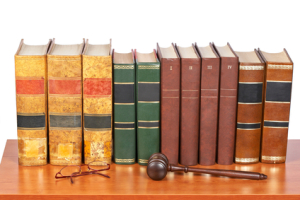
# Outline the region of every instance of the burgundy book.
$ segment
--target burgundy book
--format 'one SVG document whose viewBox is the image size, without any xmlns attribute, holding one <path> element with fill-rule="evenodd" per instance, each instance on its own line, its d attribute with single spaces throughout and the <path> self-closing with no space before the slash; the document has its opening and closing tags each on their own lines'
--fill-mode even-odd
<svg viewBox="0 0 300 200">
<path fill-rule="evenodd" d="M 170 164 L 178 164 L 179 154 L 179 129 L 180 97 L 180 59 L 178 54 L 173 44 L 167 48 L 161 48 L 157 43 L 157 49 L 158 55 L 161 65 L 161 152 L 166 155 L 168 159 Z"/>
<path fill-rule="evenodd" d="M 219 86 L 220 64 L 220 58 L 214 49 L 211 43 L 205 47 L 199 47 L 196 42 L 196 47 L 200 55 L 201 59 L 201 87 L 200 110 L 200 125 L 199 158 L 199 165 L 212 165 L 216 163 L 217 134 L 218 120 Z"/>
<path fill-rule="evenodd" d="M 218 164 L 224 165 L 228 165 L 233 164 L 234 148 L 235 143 L 236 123 L 237 98 L 238 78 L 238 58 L 232 49 L 228 42 L 227 45 L 220 47 L 213 45 L 221 59 L 220 76 L 220 83 L 219 106 L 219 111 L 218 134 L 218 151 L 217 160 Z"/>
<path fill-rule="evenodd" d="M 200 85 L 201 60 L 193 44 L 192 46 L 184 48 L 182 47 L 176 46 L 177 49 L 181 58 L 181 110 L 180 133 L 180 164 L 189 166 L 190 165 L 197 165 L 198 161 L 199 133 L 199 107 Z"/>
</svg>

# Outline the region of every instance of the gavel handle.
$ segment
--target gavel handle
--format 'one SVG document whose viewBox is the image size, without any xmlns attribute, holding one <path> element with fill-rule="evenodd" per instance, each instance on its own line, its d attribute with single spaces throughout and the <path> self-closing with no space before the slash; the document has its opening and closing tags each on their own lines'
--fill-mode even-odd
<svg viewBox="0 0 300 200">
<path fill-rule="evenodd" d="M 239 178 L 256 180 L 260 180 L 267 179 L 267 175 L 256 172 L 239 171 L 235 170 L 228 170 L 214 169 L 196 168 L 184 166 L 180 166 L 169 164 L 168 167 L 168 171 L 174 172 L 177 171 L 191 172 L 195 172 L 209 174 L 220 176 L 224 176 L 234 178 Z"/>
</svg>

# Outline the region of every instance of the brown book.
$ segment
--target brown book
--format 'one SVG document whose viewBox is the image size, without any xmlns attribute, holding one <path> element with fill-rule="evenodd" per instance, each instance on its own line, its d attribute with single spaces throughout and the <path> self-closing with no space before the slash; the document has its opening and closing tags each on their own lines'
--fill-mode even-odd
<svg viewBox="0 0 300 200">
<path fill-rule="evenodd" d="M 289 118 L 290 110 L 291 94 L 293 70 L 293 63 L 286 50 L 279 53 L 269 53 L 258 50 L 260 54 L 266 63 L 265 83 L 264 94 L 263 122 L 261 152 L 261 162 L 268 163 L 282 163 L 286 161 L 286 156 L 288 133 Z"/>
<path fill-rule="evenodd" d="M 232 49 L 228 42 L 227 45 L 220 47 L 214 45 L 217 52 L 221 58 L 220 77 L 220 83 L 219 106 L 219 111 L 218 134 L 218 151 L 217 160 L 218 164 L 229 165 L 233 163 L 234 147 L 235 142 L 236 122 L 237 97 L 238 79 L 238 58 Z"/>
<path fill-rule="evenodd" d="M 167 48 L 161 48 L 157 43 L 157 49 L 158 57 L 160 61 L 161 65 L 161 152 L 166 155 L 168 159 L 170 164 L 178 164 L 179 154 L 179 124 L 180 120 L 179 116 L 180 108 L 180 59 L 178 54 L 173 44 Z"/>
<path fill-rule="evenodd" d="M 185 165 L 197 165 L 198 161 L 198 152 L 199 130 L 199 106 L 200 84 L 201 60 L 193 44 L 192 46 L 186 48 L 177 46 L 176 47 L 179 53 L 181 60 L 181 107 L 180 130 L 180 164 Z"/>
<path fill-rule="evenodd" d="M 264 72 L 265 64 L 258 52 L 256 50 L 249 52 L 235 52 L 239 58 L 239 82 L 238 97 L 237 120 L 236 140 L 235 143 L 236 144 L 235 151 L 235 162 L 243 164 L 251 163 L 255 163 L 259 162 L 260 146 L 261 131 L 262 109 L 263 94 Z"/>
<path fill-rule="evenodd" d="M 200 110 L 200 122 L 199 161 L 199 165 L 211 165 L 215 164 L 216 158 L 217 132 L 218 120 L 219 86 L 220 64 L 220 58 L 214 49 L 210 42 L 209 46 L 204 47 L 200 47 L 196 46 L 201 58 L 201 87 Z"/>
</svg>

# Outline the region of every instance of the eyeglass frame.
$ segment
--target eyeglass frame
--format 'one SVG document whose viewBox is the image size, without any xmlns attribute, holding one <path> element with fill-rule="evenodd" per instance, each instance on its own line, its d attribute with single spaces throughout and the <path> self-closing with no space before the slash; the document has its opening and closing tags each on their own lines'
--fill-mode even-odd
<svg viewBox="0 0 300 200">
<path fill-rule="evenodd" d="M 87 164 L 88 168 L 88 171 L 82 171 L 81 167 L 86 165 L 68 165 L 63 167 L 60 171 L 56 173 L 55 178 L 56 179 L 66 178 L 70 178 L 71 183 L 73 184 L 74 182 L 72 178 L 75 177 L 83 176 L 88 175 L 97 174 L 103 176 L 107 178 L 111 178 L 109 176 L 98 172 L 108 170 L 110 169 L 110 164 L 106 163 L 107 167 L 108 168 L 100 169 L 94 169 L 90 167 L 90 164 L 94 162 L 91 162 Z M 78 167 L 79 169 L 79 171 L 78 172 L 74 172 L 70 175 L 66 176 L 61 173 L 61 171 L 68 167 Z"/>
</svg>

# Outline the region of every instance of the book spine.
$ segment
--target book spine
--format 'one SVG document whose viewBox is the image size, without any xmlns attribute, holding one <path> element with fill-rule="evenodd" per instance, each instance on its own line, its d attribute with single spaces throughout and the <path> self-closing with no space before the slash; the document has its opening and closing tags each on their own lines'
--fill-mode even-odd
<svg viewBox="0 0 300 200">
<path fill-rule="evenodd" d="M 160 145 L 160 63 L 159 62 L 155 63 L 137 63 L 136 72 L 136 77 L 137 85 L 136 83 L 137 105 L 137 145 L 138 163 L 141 165 L 147 165 L 149 157 L 154 153 L 158 153 Z"/>
<path fill-rule="evenodd" d="M 134 164 L 136 161 L 136 128 L 135 95 L 135 67 L 134 63 L 130 64 L 114 64 L 114 160 L 116 164 Z"/>
<path fill-rule="evenodd" d="M 264 102 L 263 122 L 262 139 L 261 162 L 266 163 L 281 163 L 285 162 L 286 158 L 288 131 L 289 119 L 291 96 L 292 79 L 293 71 L 293 65 L 289 64 L 267 63 L 266 72 Z"/>
<path fill-rule="evenodd" d="M 237 99 L 238 75 L 238 57 L 231 58 L 227 57 L 221 57 L 221 70 L 220 79 L 219 110 L 218 138 L 218 164 L 224 165 L 228 165 L 233 164 L 234 147 L 235 143 L 236 121 Z"/>
<path fill-rule="evenodd" d="M 201 92 L 200 115 L 200 130 L 199 165 L 211 165 L 215 164 L 216 160 L 217 130 L 218 124 L 218 120 L 219 86 L 220 64 L 220 58 L 202 58 L 202 65 L 201 63 L 202 68 L 201 77 Z"/>
<path fill-rule="evenodd" d="M 235 155 L 235 162 L 243 164 L 251 163 L 255 163 L 259 162 L 260 146 L 261 131 L 262 109 L 263 86 L 264 78 L 264 65 L 245 65 L 240 64 L 239 69 L 239 76 L 238 97 L 237 120 L 236 142 Z"/>
<path fill-rule="evenodd" d="M 50 164 L 56 165 L 81 164 L 82 152 L 82 62 L 81 55 L 75 56 L 63 56 L 47 55 L 48 65 L 48 110 L 49 132 L 49 146 Z"/>
<path fill-rule="evenodd" d="M 168 159 L 170 164 L 178 164 L 179 154 L 179 130 L 180 118 L 179 114 L 180 110 L 180 59 L 167 59 L 163 58 L 161 61 L 161 152 L 166 155 Z"/>
<path fill-rule="evenodd" d="M 110 165 L 112 156 L 112 81 L 112 56 L 90 56 L 82 55 L 83 63 L 83 105 L 84 149 L 84 163 L 87 164 L 93 162 L 92 165 L 102 165 L 108 163 Z"/>
<path fill-rule="evenodd" d="M 20 56 L 16 55 L 15 60 L 16 93 L 17 119 L 18 147 L 19 165 L 30 166 L 47 165 L 47 87 L 47 61 L 46 56 Z"/>
<path fill-rule="evenodd" d="M 197 165 L 198 161 L 198 156 L 199 148 L 198 150 L 199 134 L 199 106 L 200 84 L 200 76 L 201 70 L 200 66 L 201 59 L 194 59 L 182 58 L 181 61 L 181 114 L 180 137 L 180 164 L 189 166 L 190 165 Z"/>
</svg>

